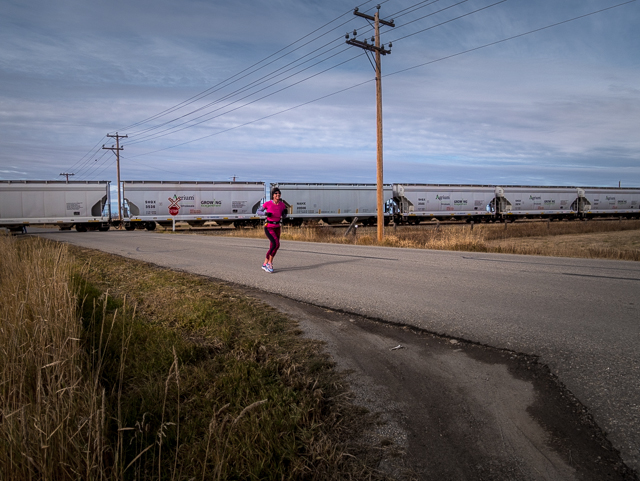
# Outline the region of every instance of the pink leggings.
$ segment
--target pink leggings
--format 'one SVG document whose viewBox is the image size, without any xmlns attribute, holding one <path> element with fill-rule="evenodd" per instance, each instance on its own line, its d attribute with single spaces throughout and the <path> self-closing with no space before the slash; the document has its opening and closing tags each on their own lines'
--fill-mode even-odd
<svg viewBox="0 0 640 481">
<path fill-rule="evenodd" d="M 272 226 L 265 226 L 265 233 L 268 238 L 270 242 L 270 247 L 267 253 L 266 257 L 268 258 L 272 255 L 274 258 L 280 246 L 280 236 L 281 230 L 280 226 L 270 227 Z"/>
</svg>

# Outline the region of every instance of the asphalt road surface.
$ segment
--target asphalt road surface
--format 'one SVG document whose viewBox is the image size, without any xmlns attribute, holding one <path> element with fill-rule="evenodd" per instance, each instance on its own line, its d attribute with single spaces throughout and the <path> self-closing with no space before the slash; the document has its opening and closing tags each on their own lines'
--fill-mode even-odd
<svg viewBox="0 0 640 481">
<path fill-rule="evenodd" d="M 640 264 L 631 262 L 404 249 L 292 242 L 284 241 L 274 263 L 276 272 L 269 275 L 260 269 L 268 244 L 265 240 L 196 235 L 116 231 L 103 233 L 52 232 L 41 234 L 49 238 L 251 287 L 315 305 L 394 323 L 411 326 L 450 337 L 537 356 L 589 410 L 629 467 L 640 473 Z M 44 232 L 30 227 L 29 232 Z"/>
</svg>

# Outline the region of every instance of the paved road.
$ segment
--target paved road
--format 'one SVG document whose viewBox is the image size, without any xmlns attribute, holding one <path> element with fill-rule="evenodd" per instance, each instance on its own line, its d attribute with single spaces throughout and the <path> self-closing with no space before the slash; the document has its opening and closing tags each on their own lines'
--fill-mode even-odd
<svg viewBox="0 0 640 481">
<path fill-rule="evenodd" d="M 259 269 L 268 243 L 264 240 L 140 232 L 110 231 L 106 233 L 59 232 L 43 234 L 50 238 L 269 291 L 302 301 L 392 322 L 411 325 L 436 333 L 538 356 L 590 411 L 629 466 L 640 473 L 640 281 L 640 264 L 631 262 L 434 251 L 290 242 L 284 242 L 275 263 L 277 273 L 270 275 Z"/>
</svg>

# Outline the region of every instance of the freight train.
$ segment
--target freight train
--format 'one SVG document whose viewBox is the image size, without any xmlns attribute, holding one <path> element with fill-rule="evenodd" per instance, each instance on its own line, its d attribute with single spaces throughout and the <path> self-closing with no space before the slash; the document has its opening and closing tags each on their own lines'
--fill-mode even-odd
<svg viewBox="0 0 640 481">
<path fill-rule="evenodd" d="M 110 181 L 0 181 L 0 226 L 13 231 L 23 230 L 26 225 L 53 224 L 63 229 L 90 230 L 107 230 L 114 225 L 123 225 L 127 230 L 142 229 L 153 230 L 158 225 L 169 226 L 177 222 L 185 222 L 192 226 L 199 226 L 212 221 L 219 225 L 258 226 L 262 221 L 255 213 L 268 196 L 269 189 L 276 186 L 282 191 L 282 199 L 288 207 L 287 223 L 294 226 L 321 221 L 328 224 L 351 222 L 357 217 L 360 224 L 371 225 L 377 222 L 376 184 L 315 183 L 214 182 L 123 181 L 123 219 L 114 218 L 110 211 Z M 589 219 L 597 217 L 640 218 L 640 188 L 515 186 L 396 183 L 383 186 L 385 223 L 416 224 L 426 220 L 462 220 L 478 222 L 507 222 L 519 219 Z"/>
</svg>

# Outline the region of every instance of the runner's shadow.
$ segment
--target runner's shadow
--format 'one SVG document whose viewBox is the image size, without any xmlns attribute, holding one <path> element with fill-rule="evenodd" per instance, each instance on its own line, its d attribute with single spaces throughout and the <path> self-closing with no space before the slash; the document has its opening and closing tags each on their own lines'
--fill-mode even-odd
<svg viewBox="0 0 640 481">
<path fill-rule="evenodd" d="M 298 271 L 309 270 L 317 269 L 321 267 L 330 265 L 351 263 L 360 261 L 357 259 L 352 259 L 350 260 L 344 260 L 327 262 L 315 264 L 304 266 L 277 268 L 274 273 Z"/>
</svg>

